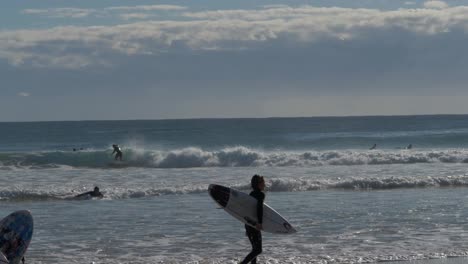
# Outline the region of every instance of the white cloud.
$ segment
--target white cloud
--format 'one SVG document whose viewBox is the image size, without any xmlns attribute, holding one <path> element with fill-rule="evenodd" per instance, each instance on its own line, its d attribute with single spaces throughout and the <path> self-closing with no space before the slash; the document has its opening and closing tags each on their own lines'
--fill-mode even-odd
<svg viewBox="0 0 468 264">
<path fill-rule="evenodd" d="M 137 6 L 119 6 L 109 7 L 101 9 L 88 9 L 68 7 L 66 8 L 33 9 L 25 9 L 20 12 L 23 14 L 32 15 L 36 15 L 44 17 L 53 18 L 84 18 L 92 16 L 96 17 L 101 16 L 111 16 L 115 15 L 122 18 L 126 20 L 130 19 L 141 18 L 144 16 L 148 17 L 151 15 L 147 13 L 140 13 L 143 12 L 166 11 L 180 11 L 188 9 L 182 6 L 172 5 L 139 5 Z M 122 14 L 122 12 L 132 12 L 128 14 Z M 138 15 L 134 12 L 141 12 L 138 14 Z"/>
<path fill-rule="evenodd" d="M 468 31 L 468 6 L 462 6 L 440 9 L 403 9 L 387 11 L 373 9 L 331 8 L 324 8 L 309 6 L 295 7 L 282 7 L 254 10 L 226 10 L 183 13 L 184 21 L 149 21 L 110 26 L 79 27 L 75 26 L 57 27 L 48 29 L 0 31 L 0 58 L 8 59 L 13 65 L 58 66 L 62 64 L 69 68 L 78 68 L 96 64 L 105 65 L 109 63 L 103 59 L 102 54 L 116 53 L 125 55 L 144 54 L 157 54 L 173 47 L 177 43 L 194 50 L 233 49 L 248 49 L 252 43 L 260 43 L 280 39 L 286 39 L 290 42 L 312 42 L 323 39 L 351 40 L 365 36 L 370 31 L 390 32 L 395 29 L 406 31 L 412 34 L 431 35 L 448 32 L 454 29 Z"/>
<path fill-rule="evenodd" d="M 437 9 L 444 9 L 448 7 L 448 4 L 442 1 L 428 1 L 424 2 L 424 8 Z"/>
<path fill-rule="evenodd" d="M 17 94 L 18 96 L 23 97 L 29 97 L 30 95 L 30 93 L 25 92 L 21 92 Z"/>
<path fill-rule="evenodd" d="M 176 11 L 183 10 L 187 9 L 187 7 L 175 5 L 140 5 L 136 6 L 118 6 L 105 8 L 106 10 L 129 11 Z"/>
<path fill-rule="evenodd" d="M 141 13 L 124 13 L 126 14 L 121 14 L 120 17 L 121 18 L 124 20 L 130 20 L 143 19 L 147 19 L 155 16 L 153 14 Z"/>
<path fill-rule="evenodd" d="M 33 15 L 38 15 L 53 18 L 84 18 L 97 13 L 97 11 L 93 9 L 70 8 L 52 8 L 50 9 L 28 9 L 22 10 L 23 15 L 24 14 Z"/>
</svg>

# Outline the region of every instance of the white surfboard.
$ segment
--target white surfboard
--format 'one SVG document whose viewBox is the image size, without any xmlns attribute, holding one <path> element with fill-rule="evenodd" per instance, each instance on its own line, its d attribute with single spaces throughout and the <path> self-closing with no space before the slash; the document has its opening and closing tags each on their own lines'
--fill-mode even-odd
<svg viewBox="0 0 468 264">
<path fill-rule="evenodd" d="M 210 184 L 208 190 L 211 197 L 228 213 L 243 223 L 255 227 L 257 221 L 256 212 L 257 200 L 253 197 L 245 193 L 220 185 Z M 268 205 L 264 203 L 263 210 L 263 221 L 262 225 L 263 229 L 262 231 L 279 234 L 289 234 L 297 232 L 288 221 Z"/>
<path fill-rule="evenodd" d="M 6 257 L 0 252 L 0 264 L 8 264 L 9 263 Z"/>
<path fill-rule="evenodd" d="M 0 221 L 0 247 L 1 253 L 9 260 L 9 264 L 18 264 L 21 260 L 25 253 L 30 243 L 32 237 L 33 231 L 33 220 L 32 216 L 30 212 L 26 210 L 22 210 L 20 211 L 16 211 L 7 216 Z"/>
</svg>

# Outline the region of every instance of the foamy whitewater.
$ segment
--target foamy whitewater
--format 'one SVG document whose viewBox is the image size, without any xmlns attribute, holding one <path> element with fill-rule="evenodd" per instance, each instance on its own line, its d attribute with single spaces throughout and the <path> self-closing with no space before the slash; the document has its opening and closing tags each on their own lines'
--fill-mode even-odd
<svg viewBox="0 0 468 264">
<path fill-rule="evenodd" d="M 35 222 L 35 231 L 26 258 L 29 263 L 238 263 L 250 250 L 250 245 L 244 233 L 243 225 L 218 207 L 208 195 L 207 188 L 211 182 L 248 192 L 250 178 L 255 172 L 266 176 L 267 182 L 266 202 L 288 219 L 299 231 L 293 235 L 276 235 L 264 233 L 261 263 L 370 263 L 382 261 L 424 259 L 468 256 L 468 169 L 468 116 L 396 116 L 392 117 L 356 117 L 178 120 L 0 123 L 0 218 L 16 210 L 27 209 L 32 212 Z M 98 185 L 105 194 L 105 199 L 78 200 L 73 197 Z M 120 144 L 124 159 L 121 163 L 113 160 L 111 144 Z M 368 150 L 374 144 L 378 144 L 376 150 Z"/>
</svg>

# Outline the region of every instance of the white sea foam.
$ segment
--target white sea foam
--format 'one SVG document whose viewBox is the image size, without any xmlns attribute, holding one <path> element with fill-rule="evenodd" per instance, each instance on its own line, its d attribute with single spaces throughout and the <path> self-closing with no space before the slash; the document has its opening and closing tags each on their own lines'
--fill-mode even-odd
<svg viewBox="0 0 468 264">
<path fill-rule="evenodd" d="M 391 177 L 375 178 L 355 177 L 331 179 L 326 178 L 322 179 L 302 179 L 280 178 L 272 178 L 268 180 L 266 190 L 269 192 L 299 192 L 331 189 L 354 190 L 378 190 L 408 188 L 426 188 L 449 187 L 468 187 L 468 175 L 460 175 L 458 176 L 434 177 Z M 148 188 L 145 184 L 124 188 L 116 186 L 107 186 L 103 191 L 105 198 L 110 200 L 129 199 L 160 196 L 163 195 L 177 195 L 206 193 L 208 184 L 196 184 L 189 182 L 185 185 L 181 185 L 154 187 Z M 52 192 L 48 184 L 42 187 L 17 189 L 5 188 L 0 188 L 0 200 L 25 201 L 66 200 L 72 199 L 78 194 L 87 190 L 78 190 L 66 186 L 54 189 Z M 246 192 L 250 191 L 250 184 L 230 184 L 229 187 Z"/>
<path fill-rule="evenodd" d="M 338 166 L 397 164 L 435 163 L 468 163 L 468 151 L 451 149 L 435 150 L 415 150 L 373 151 L 351 150 L 319 151 L 305 151 L 301 152 L 283 151 L 264 151 L 240 146 L 213 150 L 205 150 L 193 147 L 166 151 L 131 149 L 126 150 L 124 154 L 124 162 L 113 161 L 108 152 L 99 150 L 79 152 L 70 152 L 58 151 L 52 152 L 18 153 L 3 156 L 0 160 L 0 168 L 5 170 L 17 168 L 28 168 L 32 169 L 47 168 L 56 168 L 63 166 L 99 168 L 113 168 L 132 167 L 155 168 L 181 168 L 204 167 L 259 167 L 263 166 L 274 167 L 285 167 L 289 166 L 306 167 L 329 165 Z"/>
</svg>

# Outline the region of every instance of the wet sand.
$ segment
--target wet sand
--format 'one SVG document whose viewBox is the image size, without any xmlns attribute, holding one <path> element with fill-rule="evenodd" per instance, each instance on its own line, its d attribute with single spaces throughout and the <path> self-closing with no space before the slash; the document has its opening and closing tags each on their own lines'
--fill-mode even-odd
<svg viewBox="0 0 468 264">
<path fill-rule="evenodd" d="M 467 264 L 468 262 L 468 258 L 464 257 L 454 257 L 454 258 L 434 259 L 423 260 L 405 261 L 392 261 L 386 262 L 388 261 L 381 262 L 377 262 L 379 263 L 392 264 Z"/>
</svg>

